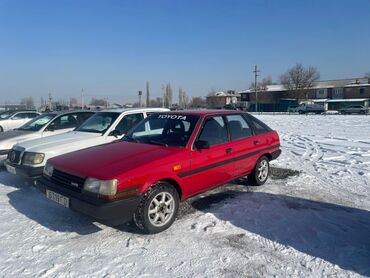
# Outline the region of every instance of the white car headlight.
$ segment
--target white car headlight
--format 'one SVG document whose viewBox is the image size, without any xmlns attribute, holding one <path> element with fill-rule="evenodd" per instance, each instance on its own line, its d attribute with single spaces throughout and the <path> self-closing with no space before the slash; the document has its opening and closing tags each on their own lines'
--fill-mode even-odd
<svg viewBox="0 0 370 278">
<path fill-rule="evenodd" d="M 51 163 L 46 163 L 46 164 L 43 170 L 43 174 L 48 177 L 51 177 L 53 174 L 54 169 L 53 165 L 49 164 Z"/>
<path fill-rule="evenodd" d="M 31 165 L 40 164 L 44 161 L 45 154 L 43 153 L 25 152 L 22 159 L 23 164 L 27 165 Z"/>
<path fill-rule="evenodd" d="M 117 181 L 116 179 L 110 180 L 100 180 L 92 178 L 87 178 L 84 184 L 84 190 L 95 193 L 103 195 L 111 196 L 116 194 L 117 192 Z"/>
</svg>

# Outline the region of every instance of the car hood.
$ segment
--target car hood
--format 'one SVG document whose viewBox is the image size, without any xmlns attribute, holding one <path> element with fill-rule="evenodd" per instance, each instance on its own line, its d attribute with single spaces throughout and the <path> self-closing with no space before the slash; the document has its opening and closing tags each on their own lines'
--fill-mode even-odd
<svg viewBox="0 0 370 278">
<path fill-rule="evenodd" d="M 13 130 L 12 130 L 0 133 L 0 150 L 4 150 L 9 149 L 15 144 L 22 141 L 28 140 L 34 138 L 35 134 L 39 133 L 36 131 Z"/>
<path fill-rule="evenodd" d="M 55 154 L 69 152 L 80 149 L 88 147 L 92 145 L 96 144 L 96 138 L 101 138 L 98 143 L 104 143 L 104 138 L 101 134 L 95 133 L 82 132 L 74 131 L 64 133 L 27 141 L 17 145 L 24 148 L 29 152 L 52 153 L 50 154 L 57 153 Z"/>
<path fill-rule="evenodd" d="M 112 143 L 98 146 L 70 153 L 50 159 L 49 162 L 57 169 L 81 177 L 92 177 L 100 179 L 109 179 L 114 178 L 123 173 L 127 172 L 136 168 L 144 166 L 155 162 L 158 166 L 161 160 L 171 155 L 175 156 L 184 149 L 178 148 L 122 141 L 119 140 Z"/>
</svg>

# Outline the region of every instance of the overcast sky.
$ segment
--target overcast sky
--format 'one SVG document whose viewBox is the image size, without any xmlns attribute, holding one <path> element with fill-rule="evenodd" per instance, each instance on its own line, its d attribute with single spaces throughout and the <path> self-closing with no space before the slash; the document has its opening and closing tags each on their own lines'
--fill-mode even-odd
<svg viewBox="0 0 370 278">
<path fill-rule="evenodd" d="M 107 98 L 111 101 L 120 103 L 136 101 L 138 90 L 145 90 L 145 81 L 150 81 L 152 96 L 160 96 L 162 84 L 171 83 L 176 93 L 180 85 L 190 96 L 205 95 L 212 89 L 246 89 L 253 79 L 253 68 L 256 63 L 260 66 L 262 78 L 270 74 L 276 81 L 279 75 L 297 62 L 315 66 L 320 70 L 322 79 L 331 79 L 362 76 L 370 70 L 370 0 L 343 1 L 275 1 L 219 0 L 117 1 L 66 1 L 0 0 L 0 103 L 7 101 L 15 102 L 23 97 L 32 95 L 37 101 L 51 92 L 55 99 L 79 96 L 83 87 L 88 97 Z"/>
</svg>

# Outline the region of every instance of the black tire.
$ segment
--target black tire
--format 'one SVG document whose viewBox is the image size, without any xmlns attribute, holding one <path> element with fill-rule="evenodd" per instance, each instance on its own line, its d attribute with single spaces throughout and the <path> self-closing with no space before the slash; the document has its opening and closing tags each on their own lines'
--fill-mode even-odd
<svg viewBox="0 0 370 278">
<path fill-rule="evenodd" d="M 2 127 L 0 125 L 0 132 L 3 132 L 4 131 Z"/>
<path fill-rule="evenodd" d="M 264 184 L 267 180 L 270 173 L 269 159 L 265 156 L 263 156 L 259 158 L 254 169 L 251 174 L 248 175 L 248 184 L 255 186 L 260 186 Z M 266 176 L 265 174 L 262 175 L 260 170 L 259 170 L 262 166 L 262 164 L 267 165 L 267 172 Z"/>
<path fill-rule="evenodd" d="M 153 234 L 161 232 L 169 228 L 175 220 L 176 218 L 179 206 L 179 195 L 177 191 L 171 184 L 164 182 L 158 182 L 150 188 L 148 190 L 143 196 L 139 205 L 134 215 L 134 222 L 139 229 L 148 234 Z M 155 216 L 153 220 L 149 213 L 149 210 L 153 205 L 152 210 L 156 208 L 157 205 L 153 201 L 155 198 L 158 202 L 158 197 L 162 197 L 162 193 L 166 195 L 164 200 L 161 198 L 160 204 L 157 208 L 157 212 L 150 214 Z M 161 215 L 161 223 L 157 223 L 158 225 L 152 223 L 157 222 L 160 220 L 155 221 L 157 215 Z M 169 209 L 169 204 L 168 206 L 163 203 L 166 199 L 167 197 L 167 202 L 171 202 L 172 209 Z M 174 210 L 171 215 L 166 216 L 166 212 L 170 211 Z M 170 200 L 169 196 L 172 196 L 173 204 Z M 164 210 L 164 212 L 158 211 L 159 209 Z M 163 222 L 162 216 L 166 218 Z"/>
</svg>

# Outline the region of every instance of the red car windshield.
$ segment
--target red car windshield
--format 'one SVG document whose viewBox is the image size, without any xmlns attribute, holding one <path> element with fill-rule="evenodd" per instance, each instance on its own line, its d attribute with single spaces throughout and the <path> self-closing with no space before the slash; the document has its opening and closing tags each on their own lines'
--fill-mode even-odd
<svg viewBox="0 0 370 278">
<path fill-rule="evenodd" d="M 200 117 L 195 115 L 173 114 L 153 114 L 144 120 L 127 134 L 122 140 L 148 144 L 152 144 L 176 147 L 185 147 Z"/>
</svg>

